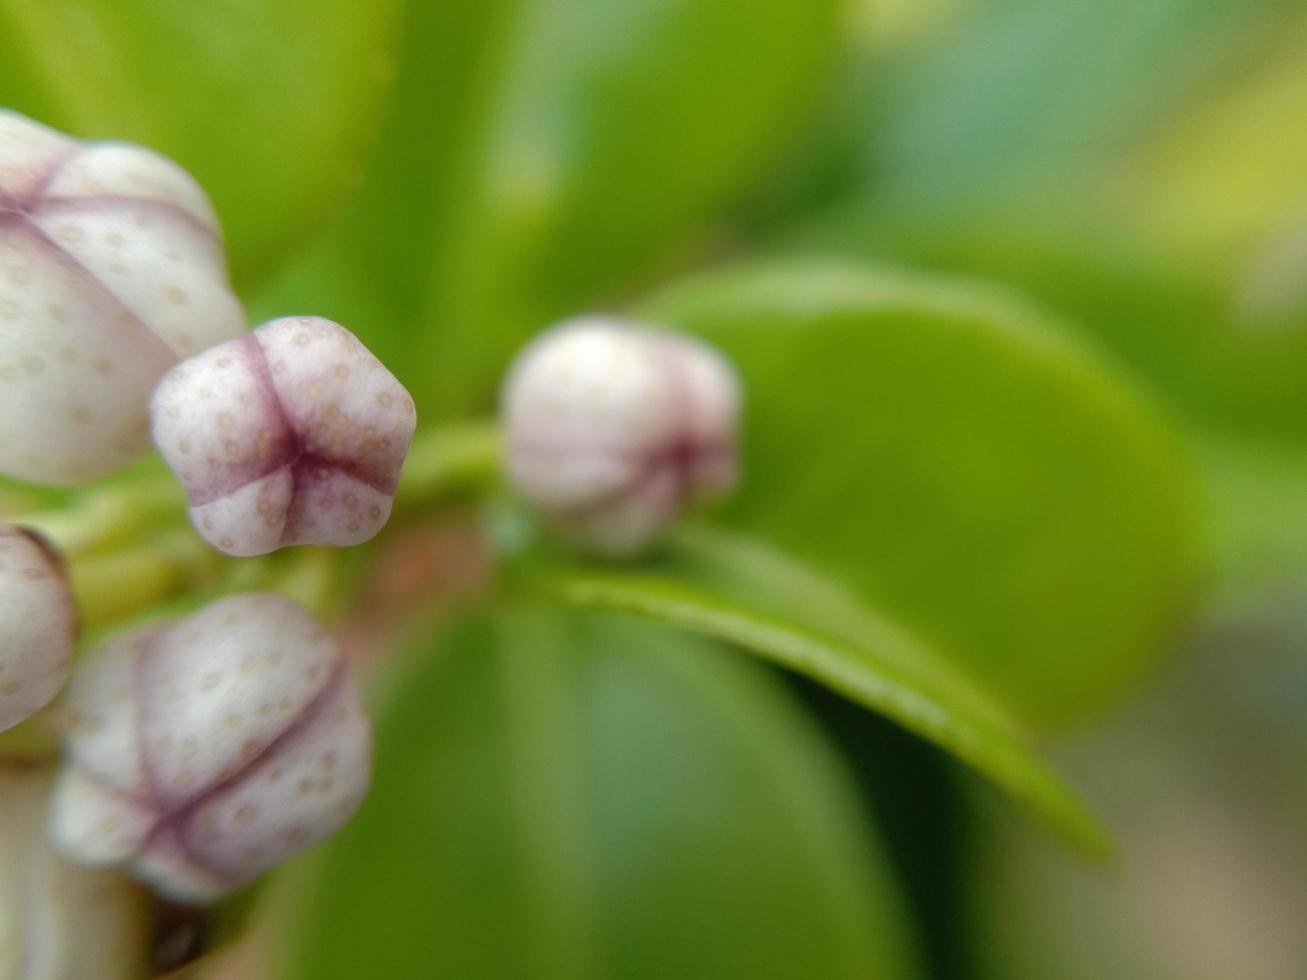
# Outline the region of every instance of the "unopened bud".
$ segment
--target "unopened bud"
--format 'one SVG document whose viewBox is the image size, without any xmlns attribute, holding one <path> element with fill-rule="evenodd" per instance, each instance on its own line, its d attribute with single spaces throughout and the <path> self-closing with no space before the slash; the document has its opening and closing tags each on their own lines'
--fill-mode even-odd
<svg viewBox="0 0 1307 980">
<path fill-rule="evenodd" d="M 403 386 L 346 328 L 321 317 L 294 317 L 270 321 L 243 337 L 210 349 L 175 368 L 162 380 L 151 402 L 153 436 L 162 456 L 184 484 L 194 525 L 211 544 L 228 554 L 251 557 L 294 544 L 355 545 L 370 539 L 385 524 L 415 425 L 414 403 Z"/>
<path fill-rule="evenodd" d="M 53 804 L 52 835 L 62 851 L 72 859 L 91 865 L 123 864 L 166 896 L 183 901 L 205 902 L 247 882 L 277 862 L 332 833 L 350 817 L 365 794 L 370 775 L 370 728 L 341 651 L 328 631 L 293 601 L 272 593 L 247 593 L 219 600 L 183 620 L 150 625 L 108 640 L 77 667 L 65 703 L 73 720 Z"/>
<path fill-rule="evenodd" d="M 722 494 L 735 482 L 738 388 L 734 369 L 714 350 L 690 336 L 599 317 L 586 317 L 562 323 L 531 343 L 512 366 L 504 386 L 501 411 L 506 432 L 508 474 L 520 494 L 583 546 L 601 554 L 621 556 L 641 550 L 690 501 Z"/>
<path fill-rule="evenodd" d="M 129 463 L 148 447 L 147 402 L 154 383 L 177 360 L 245 330 L 244 314 L 229 286 L 217 221 L 205 194 L 182 168 L 150 150 L 126 143 L 79 142 L 12 112 L 0 109 L 0 413 L 5 426 L 0 448 L 0 473 L 35 482 L 71 484 L 97 477 Z"/>
<path fill-rule="evenodd" d="M 46 705 L 58 693 L 66 681 L 76 633 L 76 614 L 68 586 L 58 559 L 36 537 L 0 523 L 0 703 L 0 732 L 12 728 Z"/>
<path fill-rule="evenodd" d="M 0 762 L 0 980 L 135 980 L 147 974 L 148 927 L 147 894 L 129 881 L 113 874 L 67 863 L 51 848 L 47 832 L 50 779 L 45 771 Z"/>
</svg>

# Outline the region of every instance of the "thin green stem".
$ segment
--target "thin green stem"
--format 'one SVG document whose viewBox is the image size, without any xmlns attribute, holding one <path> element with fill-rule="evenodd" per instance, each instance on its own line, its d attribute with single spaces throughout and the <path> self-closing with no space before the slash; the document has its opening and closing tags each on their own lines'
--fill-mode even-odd
<svg viewBox="0 0 1307 980">
<path fill-rule="evenodd" d="M 90 630 L 120 622 L 147 610 L 159 602 L 215 579 L 226 559 L 191 532 L 174 531 L 158 535 L 133 547 L 103 554 L 78 557 L 69 562 L 69 580 L 83 628 Z"/>
<path fill-rule="evenodd" d="M 501 462 L 501 440 L 498 428 L 493 422 L 483 420 L 439 427 L 419 433 L 412 443 L 397 495 L 397 506 L 406 509 L 416 508 L 456 493 L 483 491 L 498 481 Z"/>
<path fill-rule="evenodd" d="M 320 617 L 330 619 L 336 605 L 335 599 L 342 566 L 338 549 L 323 547 L 300 548 L 275 570 L 261 586 L 284 594 L 294 599 Z"/>
<path fill-rule="evenodd" d="M 36 530 L 67 557 L 104 551 L 130 543 L 133 536 L 147 531 L 154 532 L 162 526 L 182 526 L 185 522 L 185 502 L 181 487 L 169 474 L 94 488 L 79 496 L 72 507 L 63 510 L 35 512 L 14 517 L 12 523 Z"/>
<path fill-rule="evenodd" d="M 224 592 L 270 587 L 288 593 L 316 611 L 326 612 L 333 603 L 346 570 L 333 548 L 299 548 L 287 556 L 237 561 L 228 560 L 200 539 L 188 525 L 184 493 L 171 473 L 161 472 L 86 489 L 66 509 L 41 511 L 11 517 L 10 522 L 39 532 L 68 560 L 70 581 L 84 626 L 93 629 L 119 622 L 189 591 L 210 586 Z M 500 438 L 493 422 L 479 421 L 426 430 L 414 438 L 397 497 L 397 511 L 414 511 L 459 493 L 482 495 L 497 483 L 500 463 Z"/>
</svg>

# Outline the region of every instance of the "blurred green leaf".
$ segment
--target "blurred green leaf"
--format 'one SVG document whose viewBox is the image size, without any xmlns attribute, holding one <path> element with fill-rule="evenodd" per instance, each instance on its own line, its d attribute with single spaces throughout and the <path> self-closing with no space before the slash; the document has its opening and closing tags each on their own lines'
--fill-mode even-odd
<svg viewBox="0 0 1307 980">
<path fill-rule="evenodd" d="M 767 678 L 721 656 L 705 643 L 660 627 L 594 615 L 500 609 L 460 624 L 402 672 L 378 724 L 376 785 L 359 816 L 328 846 L 295 937 L 288 977 L 332 978 L 449 976 L 464 980 L 613 977 L 625 980 L 807 977 L 892 980 L 914 976 L 900 908 L 840 770 L 816 734 Z"/>
<path fill-rule="evenodd" d="M 864 193 L 899 206 L 935 209 L 965 207 L 967 196 L 997 194 L 1116 147 L 1167 105 L 1216 56 L 1234 46 L 1278 0 L 1250 0 L 1232 5 L 1227 0 L 993 0 L 968 5 L 939 35 L 891 60 L 868 100 L 878 108 L 875 131 L 859 133 L 871 149 Z"/>
<path fill-rule="evenodd" d="M 805 675 L 881 713 L 961 759 L 1013 795 L 1075 845 L 1099 857 L 1107 853 L 1110 845 L 1101 826 L 1078 798 L 1021 742 L 1012 726 L 969 703 L 914 667 L 933 658 L 908 636 L 881 622 L 876 631 L 879 645 L 860 645 L 842 641 L 811 627 L 789 623 L 761 609 L 731 602 L 711 593 L 647 575 L 595 572 L 570 574 L 543 584 L 548 593 L 578 607 L 628 613 L 667 623 L 737 645 L 779 665 Z"/>
<path fill-rule="evenodd" d="M 1099 165 L 1166 120 L 1175 103 L 1220 66 L 1239 56 L 1292 0 L 1003 0 L 871 2 L 868 29 L 852 39 L 830 96 L 767 186 L 742 211 L 751 230 L 790 239 L 816 215 L 821 226 L 874 229 L 891 220 L 957 220 L 1039 187 L 1078 184 Z"/>
<path fill-rule="evenodd" d="M 1081 331 L 1108 348 L 1182 421 L 1198 428 L 1275 440 L 1307 440 L 1307 313 L 1296 324 L 1290 319 L 1265 319 L 1240 312 L 1241 270 L 1186 266 L 1160 249 L 1123 233 L 1121 216 L 1105 210 L 1100 199 L 1081 199 L 1071 204 L 1045 199 L 996 215 L 944 225 L 888 227 L 858 242 L 845 241 L 854 251 L 951 272 L 987 276 L 1012 285 L 1065 316 Z"/>
<path fill-rule="evenodd" d="M 967 7 L 948 29 L 850 80 L 840 114 L 846 155 L 840 189 L 819 188 L 809 164 L 807 200 L 820 196 L 820 215 L 799 228 L 782 226 L 804 194 L 789 187 L 790 205 L 754 219 L 772 225 L 785 251 L 829 250 L 1002 280 L 1046 304 L 1111 351 L 1166 405 L 1196 451 L 1217 521 L 1207 530 L 1224 588 L 1243 593 L 1276 574 L 1302 577 L 1307 568 L 1292 530 L 1299 505 L 1294 458 L 1307 446 L 1307 147 L 1302 120 L 1307 107 L 1307 20 L 1299 4 L 1281 0 L 1236 4 L 1198 0 L 1146 0 L 1140 4 L 995 0 Z"/>
<path fill-rule="evenodd" d="M 1193 487 L 1178 449 L 1145 405 L 1100 362 L 1066 338 L 1056 324 L 1002 292 L 942 279 L 813 263 L 748 269 L 690 283 L 649 304 L 647 315 L 702 334 L 735 359 L 746 391 L 742 488 L 722 514 L 726 526 L 748 532 L 846 588 L 1013 703 L 1027 719 L 1046 726 L 1078 720 L 1112 702 L 1160 660 L 1190 582 Z"/>
<path fill-rule="evenodd" d="M 842 0 L 758 0 L 743 15 L 734 0 L 577 0 L 559 5 L 530 0 L 500 0 L 481 4 L 411 4 L 398 95 L 363 192 L 331 236 L 260 303 L 270 313 L 325 296 L 327 308 L 393 361 L 403 381 L 433 407 L 456 408 L 484 395 L 516 343 L 549 320 L 633 284 L 740 188 L 798 115 L 836 40 Z"/>
<path fill-rule="evenodd" d="M 163 0 L 0 0 L 0 102 L 78 136 L 135 140 L 173 157 L 195 176 L 214 200 L 228 239 L 238 280 L 254 274 L 320 222 L 355 177 L 364 142 L 372 135 L 391 68 L 391 41 L 399 0 L 207 0 L 179 3 Z"/>
<path fill-rule="evenodd" d="M 1268 591 L 1275 593 L 1287 587 L 1297 590 L 1298 605 L 1307 591 L 1307 470 L 1307 446 L 1239 437 L 1222 439 L 1210 435 L 1197 437 L 1195 454 L 1203 463 L 1210 506 L 1214 551 L 1222 574 L 1220 599 L 1234 611 L 1264 600 Z"/>
</svg>

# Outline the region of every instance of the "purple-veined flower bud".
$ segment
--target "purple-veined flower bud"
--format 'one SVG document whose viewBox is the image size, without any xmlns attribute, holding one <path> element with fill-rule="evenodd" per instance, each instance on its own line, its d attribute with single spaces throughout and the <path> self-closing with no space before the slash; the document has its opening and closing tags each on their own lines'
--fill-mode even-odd
<svg viewBox="0 0 1307 980">
<path fill-rule="evenodd" d="M 64 702 L 72 720 L 52 808 L 52 836 L 64 854 L 90 865 L 125 865 L 160 892 L 181 901 L 204 902 L 248 881 L 278 861 L 331 834 L 351 816 L 365 794 L 370 777 L 370 727 L 342 653 L 329 631 L 293 601 L 273 593 L 246 593 L 219 600 L 184 619 L 148 625 L 108 640 L 77 665 Z"/>
<path fill-rule="evenodd" d="M 39 483 L 72 484 L 97 477 L 129 463 L 148 447 L 147 401 L 154 383 L 177 360 L 244 331 L 246 318 L 228 283 L 217 219 L 203 191 L 181 167 L 148 149 L 126 143 L 77 141 L 10 111 L 0 109 L 0 418 L 0 473 Z"/>
<path fill-rule="evenodd" d="M 227 554 L 250 557 L 295 544 L 354 545 L 370 539 L 385 524 L 415 425 L 414 401 L 391 373 L 344 327 L 321 317 L 291 317 L 268 322 L 245 336 L 210 349 L 178 366 L 162 380 L 151 401 L 153 437 L 162 455 L 184 484 L 194 525 L 209 542 Z"/>
<path fill-rule="evenodd" d="M 53 699 L 65 683 L 76 635 L 76 613 L 60 561 L 36 536 L 0 523 L 0 646 L 0 732 L 19 724 Z"/>
<path fill-rule="evenodd" d="M 51 847 L 46 828 L 51 780 L 46 772 L 18 764 L 0 762 L 0 980 L 135 980 L 147 974 L 149 932 L 146 894 L 129 881 L 109 872 L 89 869 L 65 862 Z"/>
<path fill-rule="evenodd" d="M 688 335 L 592 316 L 565 321 L 533 341 L 514 362 L 503 386 L 501 412 L 506 434 L 508 475 L 520 494 L 582 546 L 601 554 L 624 557 L 641 549 L 690 501 L 720 495 L 731 487 L 736 477 L 736 436 L 739 396 L 735 371 L 719 353 Z"/>
</svg>

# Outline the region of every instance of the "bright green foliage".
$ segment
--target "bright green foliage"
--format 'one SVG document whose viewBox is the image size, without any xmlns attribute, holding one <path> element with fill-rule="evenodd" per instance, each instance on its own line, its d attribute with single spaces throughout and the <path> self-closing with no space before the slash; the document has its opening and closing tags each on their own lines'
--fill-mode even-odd
<svg viewBox="0 0 1307 980">
<path fill-rule="evenodd" d="M 914 276 L 804 265 L 723 275 L 685 286 L 649 307 L 660 320 L 704 334 L 734 358 L 753 397 L 746 410 L 742 486 L 722 517 L 728 526 L 755 534 L 785 554 L 838 582 L 976 676 L 1041 725 L 1061 725 L 1103 708 L 1157 663 L 1190 581 L 1191 486 L 1175 446 L 1143 404 L 1098 361 L 1062 338 L 1036 312 L 992 291 Z"/>
<path fill-rule="evenodd" d="M 659 980 L 741 976 L 769 980 L 809 976 L 841 980 L 902 980 L 914 976 L 898 904 L 866 825 L 826 749 L 781 693 L 746 665 L 725 660 L 707 644 L 664 629 L 596 616 L 498 608 L 455 628 L 405 668 L 379 725 L 376 785 L 360 816 L 329 845 L 303 915 L 288 976 L 328 980 L 371 976 Z"/>
<path fill-rule="evenodd" d="M 180 3 L 167 0 L 0 0 L 0 102 L 79 137 L 135 140 L 174 158 L 193 174 L 213 199 L 226 233 L 237 278 L 252 276 L 318 224 L 355 178 L 363 146 L 374 130 L 391 65 L 391 40 L 398 0 L 200 0 Z"/>
<path fill-rule="evenodd" d="M 1074 180 L 1075 168 L 1116 150 L 1204 68 L 1196 56 L 1221 57 L 1280 0 L 1039 0 L 992 0 L 966 6 L 944 27 L 915 48 L 889 52 L 872 88 L 858 93 L 862 127 L 845 133 L 860 141 L 865 160 L 859 195 L 882 206 L 951 215 L 1042 183 L 1051 175 Z"/>
<path fill-rule="evenodd" d="M 932 653 L 886 623 L 863 622 L 860 640 L 836 639 L 828 632 L 788 621 L 770 611 L 769 596 L 756 596 L 754 605 L 737 604 L 713 594 L 652 577 L 617 573 L 566 576 L 548 584 L 549 593 L 579 607 L 626 612 L 727 641 L 774 663 L 810 677 L 884 715 L 961 759 L 1031 808 L 1070 841 L 1092 855 L 1103 856 L 1108 849 L 1106 834 L 1096 820 L 1024 744 L 1014 724 L 976 694 L 966 690 L 965 678 L 948 676 L 948 665 L 936 662 Z"/>
<path fill-rule="evenodd" d="M 1303 219 L 1307 97 L 1307 17 L 1293 0 L 1051 0 L 990 0 L 964 7 L 934 32 L 861 53 L 819 150 L 804 148 L 782 198 L 761 206 L 752 221 L 772 226 L 784 249 L 830 251 L 1001 280 L 1046 304 L 1111 352 L 1162 403 L 1194 446 L 1215 507 L 1210 558 L 1227 592 L 1254 590 L 1269 574 L 1307 575 L 1294 529 L 1303 519 L 1291 461 L 1307 444 L 1307 226 Z M 1226 493 L 1236 483 L 1260 501 L 1255 507 Z M 1269 558 L 1275 569 L 1246 558 Z"/>
<path fill-rule="evenodd" d="M 558 5 L 530 0 L 498 0 L 483 4 L 411 4 L 396 98 L 365 186 L 349 213 L 323 244 L 259 304 L 280 311 L 306 302 L 348 323 L 390 363 L 423 405 L 465 408 L 488 393 L 517 343 L 552 319 L 628 287 L 734 194 L 796 120 L 837 39 L 839 0 L 763 0 L 749 5 L 746 32 L 735 0 L 576 0 Z"/>
</svg>

